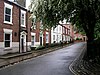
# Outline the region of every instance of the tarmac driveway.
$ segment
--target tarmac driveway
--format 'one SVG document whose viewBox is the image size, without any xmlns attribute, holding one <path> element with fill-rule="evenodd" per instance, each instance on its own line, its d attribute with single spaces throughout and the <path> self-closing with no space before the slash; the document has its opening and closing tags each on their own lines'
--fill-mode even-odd
<svg viewBox="0 0 100 75">
<path fill-rule="evenodd" d="M 76 57 L 80 55 L 78 54 L 80 54 L 85 43 L 81 42 L 83 43 L 77 43 L 72 45 L 58 50 L 47 54 L 45 54 L 41 56 L 31 59 L 27 61 L 20 62 L 20 63 L 9 67 L 4 69 L 0 70 L 0 75 L 74 75 L 70 72 L 69 67 L 69 66 Z"/>
</svg>

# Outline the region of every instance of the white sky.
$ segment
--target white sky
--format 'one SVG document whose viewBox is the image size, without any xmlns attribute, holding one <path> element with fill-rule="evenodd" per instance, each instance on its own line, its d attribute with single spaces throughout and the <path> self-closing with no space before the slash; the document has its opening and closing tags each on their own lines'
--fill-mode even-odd
<svg viewBox="0 0 100 75">
<path fill-rule="evenodd" d="M 30 0 L 26 0 L 26 7 L 28 10 L 28 6 L 30 5 Z"/>
</svg>

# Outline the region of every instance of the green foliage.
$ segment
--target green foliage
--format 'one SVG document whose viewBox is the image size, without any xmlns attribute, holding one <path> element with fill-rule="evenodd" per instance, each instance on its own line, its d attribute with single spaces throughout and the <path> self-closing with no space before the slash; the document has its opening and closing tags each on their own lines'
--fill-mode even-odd
<svg viewBox="0 0 100 75">
<path fill-rule="evenodd" d="M 40 47 L 36 47 L 35 50 L 40 50 L 45 49 L 45 46 L 38 46 Z"/>
<path fill-rule="evenodd" d="M 35 50 L 36 47 L 31 47 L 30 46 L 31 50 Z"/>
<path fill-rule="evenodd" d="M 82 40 L 82 38 L 76 38 L 76 40 Z"/>
<path fill-rule="evenodd" d="M 80 38 L 76 38 L 76 40 L 80 40 Z"/>
<path fill-rule="evenodd" d="M 100 20 L 98 20 L 96 24 L 95 28 L 94 32 L 95 30 L 95 37 L 96 39 L 100 38 Z"/>
<path fill-rule="evenodd" d="M 48 46 L 52 47 L 59 46 L 61 44 L 57 43 L 53 43 Z"/>
<path fill-rule="evenodd" d="M 48 28 L 55 27 L 59 24 L 59 21 L 64 21 L 62 20 L 67 19 L 68 22 L 72 22 L 72 24 L 75 24 L 80 32 L 85 32 L 87 36 L 88 37 L 92 36 L 90 37 L 92 37 L 93 40 L 94 38 L 94 29 L 97 25 L 97 22 L 100 18 L 100 0 L 31 0 L 32 4 L 31 2 L 30 9 L 33 13 L 31 17 L 33 17 L 34 14 L 36 17 L 36 19 L 37 21 L 42 20 L 44 28 Z M 88 35 L 90 34 L 91 32 L 91 35 Z M 88 38 L 88 39 L 92 39 L 90 38 Z"/>
</svg>

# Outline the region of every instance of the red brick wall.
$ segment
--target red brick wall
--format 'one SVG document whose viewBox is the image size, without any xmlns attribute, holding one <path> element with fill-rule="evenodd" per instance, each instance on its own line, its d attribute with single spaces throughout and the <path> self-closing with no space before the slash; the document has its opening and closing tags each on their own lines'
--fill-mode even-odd
<svg viewBox="0 0 100 75">
<path fill-rule="evenodd" d="M 3 29 L 5 28 L 6 29 L 12 29 L 13 30 L 12 35 L 12 41 L 14 42 L 18 42 L 19 40 L 19 19 L 20 21 L 19 16 L 19 14 L 20 10 L 19 12 L 20 7 L 19 7 L 14 4 L 11 5 L 13 6 L 12 13 L 12 24 L 10 24 L 4 23 L 4 0 L 1 0 L 0 3 L 0 42 L 3 42 L 4 40 L 4 34 L 2 33 L 4 33 Z M 5 3 L 7 3 L 6 1 Z M 9 4 L 9 3 L 8 2 L 8 4 Z M 16 34 L 16 35 L 15 36 L 15 34 Z"/>
<path fill-rule="evenodd" d="M 19 40 L 19 19 L 20 21 L 19 17 L 20 9 L 19 11 L 20 8 L 15 6 L 14 4 L 13 7 L 13 19 L 12 17 L 13 21 L 12 19 L 13 23 L 13 27 L 12 25 L 13 33 L 13 39 L 12 37 L 13 41 L 14 42 L 18 42 Z M 15 36 L 15 33 L 17 33 L 17 36 Z"/>
<path fill-rule="evenodd" d="M 32 19 L 30 17 L 31 15 L 29 11 L 27 14 L 28 23 L 27 21 L 27 26 L 28 36 L 27 34 L 28 40 L 26 41 L 31 42 L 31 32 L 37 33 L 36 34 L 36 38 L 35 39 L 36 41 L 34 42 L 39 42 L 40 34 L 40 22 L 37 22 L 36 25 L 36 29 L 31 29 L 32 23 Z"/>
<path fill-rule="evenodd" d="M 36 42 L 39 42 L 40 36 L 40 22 L 37 22 L 36 25 Z"/>
<path fill-rule="evenodd" d="M 31 19 L 29 18 L 31 14 L 29 13 L 31 12 L 27 12 L 27 32 L 28 30 L 27 39 L 28 37 L 27 41 L 30 42 L 31 42 L 31 25 L 32 27 Z"/>
<path fill-rule="evenodd" d="M 4 9 L 4 0 L 0 0 L 0 42 L 3 42 L 3 30 L 2 27 L 3 29 L 3 25 L 4 15 L 3 17 Z"/>
<path fill-rule="evenodd" d="M 49 30 L 49 44 L 51 44 L 51 30 Z"/>
<path fill-rule="evenodd" d="M 33 30 L 31 29 L 32 23 L 32 19 L 30 18 L 31 14 L 30 12 L 27 12 L 27 32 L 28 30 L 27 38 L 28 38 L 27 42 L 31 42 L 31 32 L 36 33 L 36 30 L 34 28 Z"/>
</svg>

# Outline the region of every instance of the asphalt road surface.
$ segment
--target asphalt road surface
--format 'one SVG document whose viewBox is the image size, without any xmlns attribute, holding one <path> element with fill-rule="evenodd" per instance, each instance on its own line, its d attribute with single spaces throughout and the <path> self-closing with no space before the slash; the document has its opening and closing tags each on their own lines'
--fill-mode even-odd
<svg viewBox="0 0 100 75">
<path fill-rule="evenodd" d="M 74 75 L 70 72 L 69 67 L 69 66 L 76 57 L 80 55 L 78 54 L 80 54 L 85 43 L 76 43 L 78 44 L 74 44 L 70 46 L 63 48 L 53 52 L 46 54 L 43 55 L 35 58 L 29 59 L 31 60 L 21 62 L 18 64 L 5 68 L 0 70 L 0 75 Z"/>
</svg>

